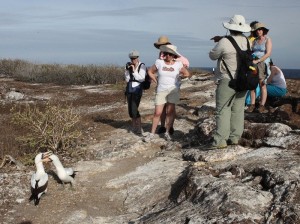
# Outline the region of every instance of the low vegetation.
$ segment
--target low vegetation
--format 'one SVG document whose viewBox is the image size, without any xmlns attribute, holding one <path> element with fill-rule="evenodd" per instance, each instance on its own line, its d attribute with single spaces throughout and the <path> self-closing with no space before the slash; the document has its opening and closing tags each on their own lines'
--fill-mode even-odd
<svg viewBox="0 0 300 224">
<path fill-rule="evenodd" d="M 0 62 L 0 73 L 14 78 L 20 81 L 36 83 L 53 83 L 61 85 L 81 85 L 88 84 L 92 85 L 97 84 L 115 84 L 120 82 L 123 80 L 124 68 L 114 65 L 92 65 L 94 64 L 86 65 L 76 65 L 72 64 L 68 65 L 52 64 L 35 64 L 22 60 L 1 59 Z"/>
<path fill-rule="evenodd" d="M 81 131 L 76 129 L 76 125 L 80 120 L 80 116 L 74 112 L 75 110 L 70 106 L 55 105 L 48 102 L 43 109 L 42 109 L 36 105 L 30 105 L 28 104 L 23 108 L 15 106 L 11 109 L 12 115 L 12 123 L 22 127 L 27 130 L 25 135 L 16 139 L 21 142 L 23 146 L 32 149 L 29 151 L 36 152 L 42 150 L 50 150 L 56 152 L 63 150 L 67 150 L 76 145 L 76 140 L 81 136 Z"/>
</svg>

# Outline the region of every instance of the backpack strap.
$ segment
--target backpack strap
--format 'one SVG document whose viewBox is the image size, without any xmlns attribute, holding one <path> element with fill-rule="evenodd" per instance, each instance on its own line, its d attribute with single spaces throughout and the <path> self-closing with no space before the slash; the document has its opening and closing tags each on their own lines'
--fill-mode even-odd
<svg viewBox="0 0 300 224">
<path fill-rule="evenodd" d="M 232 44 L 236 50 L 239 56 L 242 54 L 242 51 L 232 36 L 225 36 L 225 38 L 227 38 Z M 231 73 L 228 68 L 227 64 L 226 64 L 224 59 L 222 57 L 222 60 L 229 75 L 232 81 L 233 79 L 233 77 Z M 250 45 L 249 41 L 247 37 L 245 37 L 247 41 L 247 49 L 250 50 Z"/>
<path fill-rule="evenodd" d="M 135 79 L 132 73 L 130 71 L 129 75 L 130 73 L 130 81 L 132 82 L 134 82 L 143 83 Z M 144 63 L 140 63 L 138 67 L 138 73 L 140 71 L 141 65 L 146 65 Z"/>
<path fill-rule="evenodd" d="M 141 65 L 146 65 L 144 63 L 140 63 L 138 67 L 138 73 L 140 71 Z"/>
<path fill-rule="evenodd" d="M 232 44 L 236 50 L 239 55 L 241 55 L 242 50 L 240 48 L 232 36 L 225 36 L 225 38 L 227 38 Z M 247 41 L 247 50 L 250 50 L 250 45 L 249 41 L 247 37 L 245 37 Z"/>
<path fill-rule="evenodd" d="M 226 63 L 225 62 L 225 61 L 222 57 L 222 60 L 227 71 L 231 79 L 232 81 L 233 79 L 233 77 Z"/>
</svg>

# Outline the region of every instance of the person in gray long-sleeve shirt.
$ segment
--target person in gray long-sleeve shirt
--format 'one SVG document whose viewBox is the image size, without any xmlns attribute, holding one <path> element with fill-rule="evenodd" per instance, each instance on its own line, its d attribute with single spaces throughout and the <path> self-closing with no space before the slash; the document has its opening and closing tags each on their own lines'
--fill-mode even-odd
<svg viewBox="0 0 300 224">
<path fill-rule="evenodd" d="M 246 91 L 238 92 L 231 88 L 229 86 L 230 77 L 222 60 L 223 58 L 234 79 L 239 66 L 237 58 L 237 53 L 230 41 L 226 38 L 222 38 L 209 53 L 210 59 L 217 60 L 217 67 L 215 71 L 215 80 L 217 85 L 216 92 L 216 129 L 212 141 L 209 145 L 203 146 L 207 149 L 225 148 L 229 145 L 237 145 L 243 132 L 244 126 L 244 106 Z M 242 50 L 247 50 L 247 37 L 242 34 L 245 32 L 250 32 L 251 28 L 245 21 L 244 17 L 240 15 L 234 15 L 229 22 L 224 22 L 223 26 L 229 30 L 230 34 L 234 39 Z"/>
</svg>

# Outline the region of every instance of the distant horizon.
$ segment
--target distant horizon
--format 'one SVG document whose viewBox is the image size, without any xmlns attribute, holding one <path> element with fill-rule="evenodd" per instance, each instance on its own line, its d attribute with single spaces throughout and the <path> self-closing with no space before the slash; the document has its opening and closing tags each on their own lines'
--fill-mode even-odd
<svg viewBox="0 0 300 224">
<path fill-rule="evenodd" d="M 288 79 L 300 79 L 300 69 L 283 68 L 280 68 L 284 74 L 285 78 Z M 207 71 L 213 71 L 211 70 L 215 67 L 192 67 L 192 69 L 195 68 L 195 69 L 199 68 L 204 70 Z"/>
</svg>

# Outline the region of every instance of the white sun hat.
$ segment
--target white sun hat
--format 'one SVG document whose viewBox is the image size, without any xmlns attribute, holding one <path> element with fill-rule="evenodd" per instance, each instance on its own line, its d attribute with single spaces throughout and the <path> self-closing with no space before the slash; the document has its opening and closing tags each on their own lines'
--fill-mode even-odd
<svg viewBox="0 0 300 224">
<path fill-rule="evenodd" d="M 223 26 L 227 29 L 235 31 L 244 32 L 250 32 L 251 30 L 251 29 L 250 25 L 246 24 L 245 19 L 242 15 L 234 15 L 230 20 L 229 22 L 223 22 Z"/>
<path fill-rule="evenodd" d="M 182 56 L 178 53 L 177 48 L 175 45 L 168 44 L 170 45 L 161 45 L 159 48 L 161 52 L 165 52 L 170 53 L 179 57 Z"/>
</svg>

